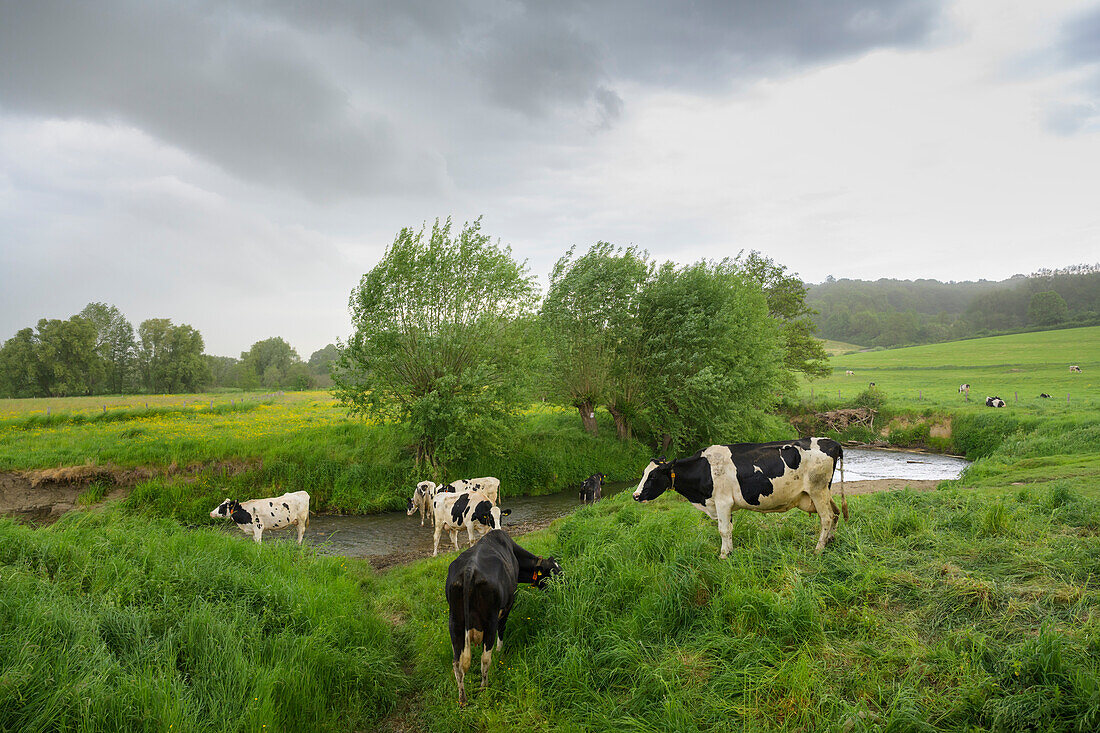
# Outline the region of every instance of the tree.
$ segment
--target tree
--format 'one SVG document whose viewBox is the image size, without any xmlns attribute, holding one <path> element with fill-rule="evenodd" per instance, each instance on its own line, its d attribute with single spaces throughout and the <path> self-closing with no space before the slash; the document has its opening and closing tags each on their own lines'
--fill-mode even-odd
<svg viewBox="0 0 1100 733">
<path fill-rule="evenodd" d="M 1068 316 L 1068 307 L 1066 302 L 1058 292 L 1051 290 L 1033 294 L 1030 300 L 1027 319 L 1030 324 L 1045 326 L 1053 325 L 1065 321 Z"/>
<path fill-rule="evenodd" d="M 322 375 L 330 375 L 331 365 L 339 356 L 339 350 L 335 344 L 329 344 L 319 350 L 312 353 L 308 361 L 309 366 L 315 374 Z"/>
<path fill-rule="evenodd" d="M 48 395 L 47 387 L 43 382 L 44 374 L 39 360 L 37 339 L 32 328 L 23 328 L 0 347 L 0 396 L 14 398 L 39 397 Z"/>
<path fill-rule="evenodd" d="M 597 404 L 606 404 L 615 418 L 619 436 L 626 439 L 630 432 L 628 417 L 632 412 L 634 391 L 627 388 L 626 374 L 616 367 L 629 356 L 623 352 L 623 336 L 636 317 L 639 297 L 651 269 L 644 254 L 633 248 L 618 251 L 606 242 L 598 242 L 585 254 L 573 260 L 572 248 L 556 264 L 551 274 L 549 289 L 542 306 L 541 317 L 549 348 L 549 381 L 552 396 L 578 409 L 584 428 L 591 434 L 598 432 L 593 410 Z"/>
<path fill-rule="evenodd" d="M 140 340 L 138 358 L 142 384 L 146 392 L 151 393 L 166 392 L 167 386 L 168 333 L 172 326 L 170 319 L 155 318 L 145 320 L 139 325 L 138 332 Z"/>
<path fill-rule="evenodd" d="M 89 304 L 81 311 L 80 315 L 93 323 L 96 329 L 96 343 L 95 350 L 105 365 L 105 377 L 103 388 L 116 394 L 124 391 L 133 366 L 136 347 L 133 326 L 115 306 L 95 302 Z"/>
<path fill-rule="evenodd" d="M 240 387 L 241 371 L 240 362 L 237 358 L 211 355 L 203 355 L 207 370 L 210 375 L 210 385 L 215 388 Z"/>
<path fill-rule="evenodd" d="M 646 369 L 643 398 L 648 426 L 663 449 L 681 450 L 686 447 L 733 440 L 750 432 L 774 400 L 775 387 L 782 377 L 780 363 L 783 354 L 776 320 L 769 316 L 767 300 L 759 285 L 738 274 L 735 264 L 726 260 L 712 264 L 702 262 L 678 268 L 671 263 L 664 263 L 641 294 L 635 353 L 643 356 Z"/>
<path fill-rule="evenodd" d="M 806 304 L 807 287 L 797 276 L 787 272 L 786 266 L 780 265 L 756 251 L 751 251 L 747 256 L 739 255 L 735 261 L 738 269 L 748 277 L 759 284 L 766 297 L 769 313 L 779 324 L 784 364 L 791 374 L 799 372 L 811 377 L 821 377 L 830 374 L 828 357 L 821 342 L 814 336 L 818 328 L 810 318 L 817 313 Z M 788 380 L 788 388 L 794 388 L 793 380 Z"/>
<path fill-rule="evenodd" d="M 346 343 L 337 344 L 341 353 L 334 372 L 335 393 L 351 413 L 406 423 L 412 433 L 417 460 L 436 465 L 468 455 L 474 448 L 499 451 L 524 395 L 522 388 L 526 377 L 521 346 L 529 331 L 522 320 L 532 312 L 537 290 L 524 265 L 513 260 L 510 248 L 502 248 L 481 231 L 480 218 L 454 233 L 451 220 L 434 222 L 431 231 L 402 228 L 380 261 L 350 294 L 349 305 L 355 330 Z"/>
<path fill-rule="evenodd" d="M 246 380 L 250 383 L 257 383 L 268 389 L 285 389 L 289 384 L 288 378 L 294 365 L 301 362 L 298 354 L 286 341 L 279 337 L 272 337 L 253 344 L 248 352 L 243 352 L 241 356 L 242 369 L 247 376 Z"/>
<path fill-rule="evenodd" d="M 149 393 L 196 391 L 210 380 L 210 373 L 203 357 L 204 343 L 200 333 L 187 324 L 173 325 L 170 319 L 157 318 L 144 321 L 139 325 L 140 348 L 138 360 L 144 386 Z"/>
<path fill-rule="evenodd" d="M 65 396 L 90 393 L 92 386 L 103 378 L 105 371 L 103 362 L 95 351 L 96 339 L 96 329 L 92 322 L 80 316 L 74 315 L 69 320 L 41 319 L 37 325 L 37 349 L 41 383 L 45 385 L 48 396 Z"/>
</svg>

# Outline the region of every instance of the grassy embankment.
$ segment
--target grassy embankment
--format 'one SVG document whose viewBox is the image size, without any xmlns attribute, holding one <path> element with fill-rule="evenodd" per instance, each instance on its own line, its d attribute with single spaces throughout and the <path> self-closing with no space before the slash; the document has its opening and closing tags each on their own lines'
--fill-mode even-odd
<svg viewBox="0 0 1100 733">
<path fill-rule="evenodd" d="M 93 464 L 122 467 L 185 468 L 184 475 L 158 476 L 137 485 L 124 506 L 194 523 L 206 521 L 209 510 L 227 495 L 245 497 L 299 489 L 311 492 L 314 510 L 359 513 L 402 508 L 416 481 L 429 477 L 417 472 L 411 455 L 404 449 L 409 439 L 399 425 L 379 425 L 349 417 L 325 392 L 309 392 L 242 401 L 242 395 L 218 395 L 212 408 L 209 396 L 181 396 L 168 403 L 113 401 L 96 398 L 56 401 L 47 417 L 45 400 L 0 402 L 0 472 Z M 595 439 L 583 433 L 574 411 L 536 406 L 520 417 L 512 447 L 505 456 L 484 455 L 451 465 L 443 479 L 494 474 L 501 479 L 504 496 L 546 493 L 577 484 L 597 470 L 618 481 L 632 478 L 648 453 L 639 444 L 616 441 L 610 418 L 599 412 L 601 434 Z M 226 473 L 223 468 L 236 463 L 241 471 Z M 91 486 L 91 494 L 102 493 L 102 487 Z"/>
</svg>

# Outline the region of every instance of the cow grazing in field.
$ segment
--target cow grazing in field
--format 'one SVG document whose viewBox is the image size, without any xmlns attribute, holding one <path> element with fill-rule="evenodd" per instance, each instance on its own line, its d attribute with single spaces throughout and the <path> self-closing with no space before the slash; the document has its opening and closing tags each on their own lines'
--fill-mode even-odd
<svg viewBox="0 0 1100 733">
<path fill-rule="evenodd" d="M 309 520 L 309 494 L 304 491 L 298 491 L 271 498 L 255 499 L 242 502 L 227 498 L 209 514 L 213 518 L 231 518 L 242 531 L 253 536 L 255 543 L 261 543 L 264 529 L 284 529 L 293 525 L 297 527 L 297 543 L 301 545 Z"/>
<path fill-rule="evenodd" d="M 845 374 L 848 376 L 851 376 L 855 374 L 856 373 L 852 370 L 846 370 Z"/>
<path fill-rule="evenodd" d="M 869 388 L 874 388 L 876 387 L 876 383 L 874 382 L 870 382 L 869 384 Z"/>
<path fill-rule="evenodd" d="M 562 569 L 553 557 L 541 558 L 520 547 L 503 530 L 492 530 L 478 543 L 461 554 L 450 564 L 445 585 L 445 593 L 449 608 L 449 628 L 453 652 L 453 669 L 459 692 L 459 705 L 466 705 L 464 678 L 470 666 L 472 647 L 477 644 L 482 645 L 481 667 L 482 673 L 481 689 L 486 688 L 492 649 L 502 650 L 502 639 L 519 583 L 527 583 L 543 589 L 549 578 L 561 573 Z"/>
<path fill-rule="evenodd" d="M 1072 365 L 1068 368 L 1070 372 L 1080 373 L 1082 372 L 1081 368 L 1077 365 Z"/>
<path fill-rule="evenodd" d="M 476 491 L 487 496 L 493 503 L 499 503 L 500 499 L 499 490 L 500 484 L 500 480 L 494 477 L 484 477 L 472 479 L 462 479 L 437 487 L 436 492 L 447 492 Z"/>
<path fill-rule="evenodd" d="M 512 514 L 510 509 L 502 510 L 483 494 L 475 491 L 443 492 L 439 491 L 433 499 L 435 523 L 433 557 L 437 555 L 440 536 L 443 531 L 449 532 L 456 551 L 459 549 L 458 533 L 461 528 L 465 527 L 471 546 L 475 541 L 475 531 L 482 535 L 490 531 L 501 527 L 501 518 Z"/>
<path fill-rule="evenodd" d="M 1053 398 L 1048 394 L 1046 393 L 1042 393 L 1038 396 L 1041 398 L 1048 399 Z"/>
<path fill-rule="evenodd" d="M 960 393 L 964 393 L 968 395 L 970 390 L 970 384 L 963 384 L 959 386 L 958 391 Z"/>
<path fill-rule="evenodd" d="M 411 516 L 419 510 L 421 517 L 421 526 L 424 526 L 426 516 L 434 520 L 434 515 L 432 512 L 432 500 L 438 488 L 436 483 L 429 481 L 421 481 L 417 485 L 412 496 L 407 503 L 407 515 Z"/>
<path fill-rule="evenodd" d="M 669 462 L 657 458 L 649 463 L 633 496 L 636 501 L 649 501 L 671 488 L 685 497 L 696 507 L 717 521 L 722 542 L 720 557 L 727 557 L 732 548 L 731 517 L 734 509 L 745 509 L 761 512 L 783 512 L 795 508 L 820 515 L 821 531 L 815 551 L 819 553 L 833 537 L 838 511 L 830 493 L 835 468 L 840 465 L 843 515 L 847 520 L 848 512 L 843 483 L 843 452 L 840 443 L 827 438 L 806 437 L 799 440 L 710 446 L 690 456 Z"/>
<path fill-rule="evenodd" d="M 602 481 L 607 477 L 601 473 L 596 473 L 585 480 L 582 484 L 580 491 L 580 500 L 584 503 L 594 503 L 602 498 Z"/>
<path fill-rule="evenodd" d="M 1006 403 L 1000 398 L 995 396 L 991 397 L 987 396 L 985 403 L 987 407 L 1001 408 L 1005 407 Z"/>
</svg>

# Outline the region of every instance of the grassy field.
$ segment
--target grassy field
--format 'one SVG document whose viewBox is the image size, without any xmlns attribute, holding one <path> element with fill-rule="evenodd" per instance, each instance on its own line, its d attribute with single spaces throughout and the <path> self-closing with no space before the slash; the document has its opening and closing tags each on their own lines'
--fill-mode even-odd
<svg viewBox="0 0 1100 733">
<path fill-rule="evenodd" d="M 598 411 L 601 434 L 595 438 L 584 433 L 574 411 L 536 405 L 520 417 L 510 445 L 500 454 L 478 455 L 451 465 L 442 474 L 424 475 L 405 448 L 410 441 L 400 426 L 377 424 L 351 417 L 324 391 L 265 396 L 224 394 L 213 398 L 201 395 L 179 396 L 172 403 L 109 406 L 106 411 L 83 399 L 7 401 L 0 408 L 8 416 L 0 420 L 0 472 L 89 465 L 156 468 L 160 474 L 136 486 L 125 507 L 195 523 L 210 521 L 206 513 L 227 495 L 246 497 L 293 490 L 309 490 L 314 510 L 359 513 L 402 508 L 416 481 L 486 475 L 500 477 L 504 496 L 547 493 L 577 484 L 597 470 L 618 481 L 633 478 L 648 452 L 638 444 L 617 441 L 609 415 Z"/>
<path fill-rule="evenodd" d="M 831 359 L 833 370 L 832 376 L 806 384 L 803 391 L 807 395 L 813 390 L 815 398 L 849 400 L 873 382 L 895 402 L 966 410 L 984 406 L 984 397 L 995 395 L 1007 400 L 1010 407 L 1036 411 L 1051 409 L 1100 409 L 1100 326 L 1004 336 L 836 356 Z M 963 382 L 971 385 L 970 403 L 957 390 Z M 1082 373 L 1069 373 L 1070 364 L 1080 365 Z M 1038 395 L 1044 392 L 1053 396 L 1052 400 L 1041 400 Z M 853 370 L 855 375 L 847 376 L 846 370 Z"/>
<path fill-rule="evenodd" d="M 862 351 L 866 348 L 858 345 L 834 340 L 825 339 L 821 341 L 827 354 L 832 357 L 850 353 Z"/>
</svg>

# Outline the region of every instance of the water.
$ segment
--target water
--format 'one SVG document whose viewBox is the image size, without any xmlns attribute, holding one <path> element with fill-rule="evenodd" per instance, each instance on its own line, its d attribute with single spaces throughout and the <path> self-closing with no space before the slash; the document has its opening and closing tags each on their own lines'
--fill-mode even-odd
<svg viewBox="0 0 1100 733">
<path fill-rule="evenodd" d="M 433 542 L 433 531 L 430 524 L 420 527 L 419 513 L 411 517 L 402 511 L 370 515 L 348 516 L 319 515 L 313 516 L 304 542 L 317 546 L 325 553 L 344 556 L 365 557 L 396 553 L 431 554 Z M 964 459 L 941 455 L 869 449 L 845 448 L 845 481 L 897 478 L 916 480 L 943 480 L 956 478 L 969 463 Z M 504 521 L 505 528 L 521 524 L 545 522 L 566 515 L 580 506 L 577 489 L 570 489 L 553 495 L 509 498 L 504 486 L 502 506 L 513 511 Z M 603 498 L 637 487 L 636 482 L 623 482 L 603 486 Z M 440 553 L 453 550 L 448 533 L 441 533 Z M 295 534 L 293 529 L 271 534 L 281 539 L 294 538 Z M 464 548 L 468 540 L 463 529 L 459 534 L 460 546 Z"/>
</svg>

